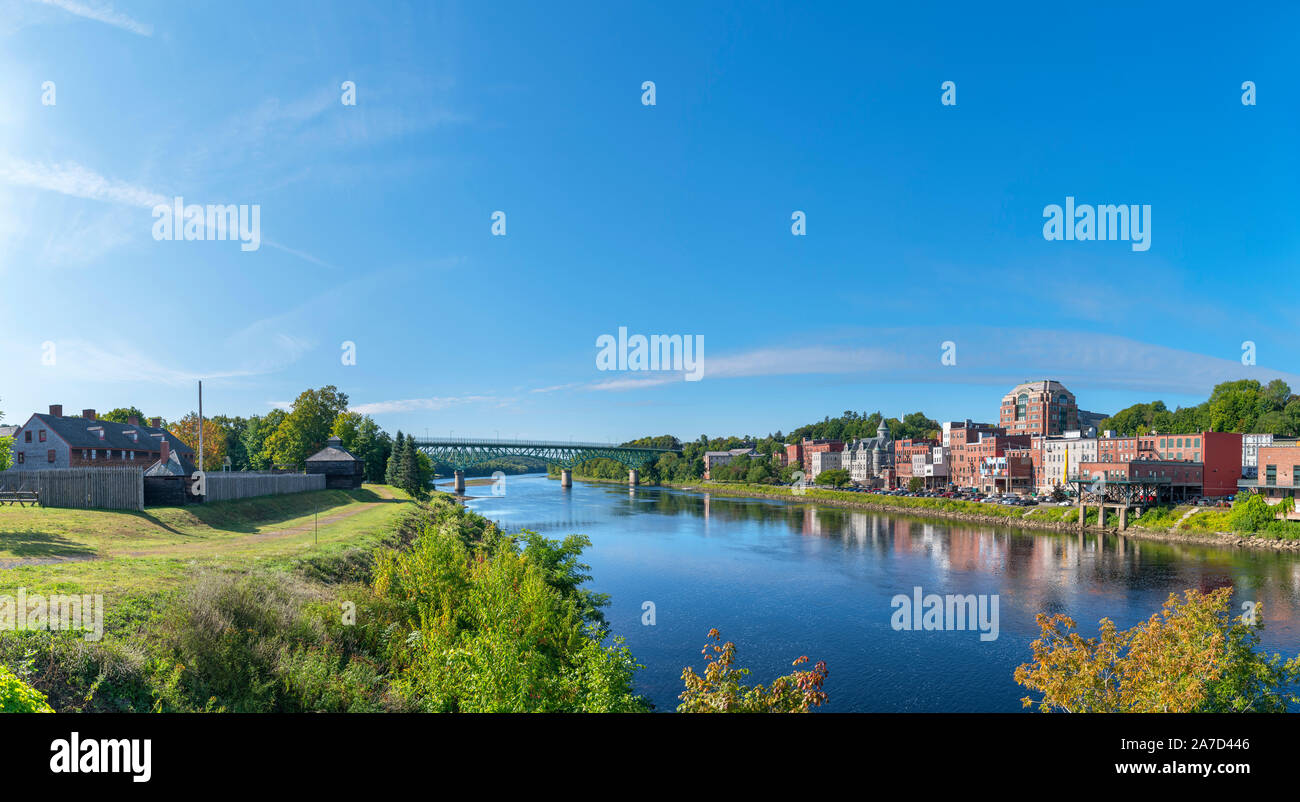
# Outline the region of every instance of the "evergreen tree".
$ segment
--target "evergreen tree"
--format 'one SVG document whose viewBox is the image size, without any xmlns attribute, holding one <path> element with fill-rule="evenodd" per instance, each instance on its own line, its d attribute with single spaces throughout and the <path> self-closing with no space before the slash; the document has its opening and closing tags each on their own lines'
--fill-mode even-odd
<svg viewBox="0 0 1300 802">
<path fill-rule="evenodd" d="M 413 436 L 408 434 L 404 440 L 401 453 L 399 477 L 402 488 L 412 495 L 420 495 L 423 489 L 420 485 L 420 476 Z"/>
<path fill-rule="evenodd" d="M 388 457 L 384 479 L 385 483 L 391 486 L 400 486 L 398 478 L 398 472 L 400 465 L 400 445 L 403 441 L 403 435 L 399 429 L 395 439 L 395 443 Z"/>
</svg>

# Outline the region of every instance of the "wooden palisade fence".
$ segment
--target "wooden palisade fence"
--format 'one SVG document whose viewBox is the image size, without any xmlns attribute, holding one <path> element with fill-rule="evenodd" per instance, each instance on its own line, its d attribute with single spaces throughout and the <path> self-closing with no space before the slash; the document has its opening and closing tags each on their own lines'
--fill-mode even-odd
<svg viewBox="0 0 1300 802">
<path fill-rule="evenodd" d="M 144 506 L 143 495 L 143 469 L 136 467 L 107 467 L 11 471 L 0 472 L 0 489 L 36 491 L 41 506 L 100 509 L 142 510 Z"/>
</svg>

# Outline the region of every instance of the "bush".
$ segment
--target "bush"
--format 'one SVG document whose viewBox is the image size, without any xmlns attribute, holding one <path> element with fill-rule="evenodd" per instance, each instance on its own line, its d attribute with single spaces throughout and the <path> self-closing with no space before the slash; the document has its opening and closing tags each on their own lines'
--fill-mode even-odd
<svg viewBox="0 0 1300 802">
<path fill-rule="evenodd" d="M 1231 617 L 1231 586 L 1205 594 L 1189 589 L 1182 599 L 1173 593 L 1158 614 L 1128 630 L 1119 631 L 1110 619 L 1101 619 L 1098 638 L 1084 638 L 1075 631 L 1075 621 L 1064 615 L 1037 615 L 1042 637 L 1032 643 L 1033 661 L 1015 669 L 1015 682 L 1041 695 L 1039 699 L 1023 698 L 1024 707 L 1036 706 L 1043 712 L 1283 712 L 1300 700 L 1294 688 L 1300 679 L 1300 657 L 1287 660 L 1258 651 L 1262 612 L 1257 606 L 1253 620 Z"/>
<path fill-rule="evenodd" d="M 0 664 L 0 713 L 53 713 L 52 709 L 48 704 L 44 695 L 15 675 L 7 666 Z"/>
</svg>

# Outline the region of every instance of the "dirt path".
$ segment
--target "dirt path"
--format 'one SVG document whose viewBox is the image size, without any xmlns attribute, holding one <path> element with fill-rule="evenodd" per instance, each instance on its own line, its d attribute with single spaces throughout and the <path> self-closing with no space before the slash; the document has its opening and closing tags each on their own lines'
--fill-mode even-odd
<svg viewBox="0 0 1300 802">
<path fill-rule="evenodd" d="M 208 540 L 196 543 L 177 544 L 160 548 L 112 554 L 108 556 L 150 557 L 210 551 L 214 545 L 218 545 L 223 549 L 233 546 L 245 545 L 264 541 L 284 538 L 294 535 L 312 532 L 317 525 L 324 527 L 382 505 L 387 502 L 371 502 L 360 504 L 340 512 L 321 517 L 315 522 L 282 529 L 255 533 L 240 537 L 215 541 Z"/>
</svg>

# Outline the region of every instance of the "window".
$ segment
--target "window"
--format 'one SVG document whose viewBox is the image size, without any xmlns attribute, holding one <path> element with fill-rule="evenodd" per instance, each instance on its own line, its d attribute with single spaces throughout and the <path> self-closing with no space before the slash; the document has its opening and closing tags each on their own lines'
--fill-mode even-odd
<svg viewBox="0 0 1300 802">
<path fill-rule="evenodd" d="M 47 438 L 47 430 L 40 430 L 38 438 L 40 442 L 46 442 Z"/>
<path fill-rule="evenodd" d="M 56 451 L 53 449 L 49 449 L 47 456 L 47 461 L 50 463 L 54 463 L 56 459 Z"/>
<path fill-rule="evenodd" d="M 25 464 L 25 452 L 20 451 L 16 453 L 16 460 L 18 464 Z"/>
<path fill-rule="evenodd" d="M 1028 398 L 1027 394 L 1021 393 L 1017 399 L 1015 417 L 1016 420 L 1021 420 L 1025 419 Z"/>
<path fill-rule="evenodd" d="M 29 430 L 24 432 L 24 441 L 27 443 L 31 443 L 33 440 L 32 436 L 32 432 Z"/>
</svg>

